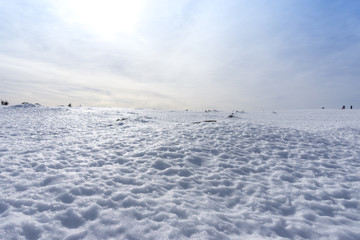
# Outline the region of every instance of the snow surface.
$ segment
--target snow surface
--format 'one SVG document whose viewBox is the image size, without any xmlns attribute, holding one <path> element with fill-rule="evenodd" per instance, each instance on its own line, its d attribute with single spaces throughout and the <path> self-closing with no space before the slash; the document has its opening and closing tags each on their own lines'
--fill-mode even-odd
<svg viewBox="0 0 360 240">
<path fill-rule="evenodd" d="M 0 239 L 184 239 L 360 239 L 360 110 L 317 110 L 235 113 L 231 119 L 228 112 L 177 112 L 130 109 L 66 108 L 28 106 L 0 107 Z"/>
</svg>

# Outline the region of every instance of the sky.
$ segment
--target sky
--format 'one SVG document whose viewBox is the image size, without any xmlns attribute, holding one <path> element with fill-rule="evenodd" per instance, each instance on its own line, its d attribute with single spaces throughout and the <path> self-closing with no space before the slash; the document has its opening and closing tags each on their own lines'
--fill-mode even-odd
<svg viewBox="0 0 360 240">
<path fill-rule="evenodd" d="M 270 109 L 339 108 L 343 105 L 360 107 L 360 1 L 356 0 L 250 0 L 123 0 L 0 0 L 0 98 L 14 104 L 25 102 L 39 103 L 48 106 L 66 105 L 71 102 L 73 106 L 123 107 L 177 110 L 202 110 L 206 109 L 231 110 Z"/>
</svg>

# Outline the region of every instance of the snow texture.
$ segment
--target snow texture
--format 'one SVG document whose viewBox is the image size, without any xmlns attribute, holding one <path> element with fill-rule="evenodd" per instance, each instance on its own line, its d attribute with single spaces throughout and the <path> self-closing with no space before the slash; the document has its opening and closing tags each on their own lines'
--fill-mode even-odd
<svg viewBox="0 0 360 240">
<path fill-rule="evenodd" d="M 135 109 L 55 108 L 27 105 L 27 107 L 0 107 L 0 239 L 66 239 L 70 240 L 91 239 L 287 239 L 360 239 L 360 110 L 308 110 L 265 112 L 238 112 L 229 117 L 229 112 L 178 112 Z"/>
</svg>

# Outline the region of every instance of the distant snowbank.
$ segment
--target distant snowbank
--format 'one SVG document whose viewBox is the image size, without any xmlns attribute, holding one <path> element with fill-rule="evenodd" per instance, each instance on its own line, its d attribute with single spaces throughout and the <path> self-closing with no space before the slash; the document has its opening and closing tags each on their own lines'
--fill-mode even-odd
<svg viewBox="0 0 360 240">
<path fill-rule="evenodd" d="M 13 108 L 29 108 L 40 107 L 42 106 L 38 103 L 32 104 L 33 103 L 24 102 L 18 105 L 14 105 L 10 107 Z"/>
</svg>

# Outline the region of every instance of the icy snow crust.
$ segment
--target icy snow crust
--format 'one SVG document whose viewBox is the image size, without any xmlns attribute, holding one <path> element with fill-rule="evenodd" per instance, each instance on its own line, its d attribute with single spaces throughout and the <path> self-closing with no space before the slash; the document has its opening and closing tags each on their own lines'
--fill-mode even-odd
<svg viewBox="0 0 360 240">
<path fill-rule="evenodd" d="M 228 112 L 180 112 L 122 109 L 22 107 L 0 107 L 0 239 L 220 239 L 360 239 L 360 110 L 317 110 L 237 113 L 234 118 L 227 118 Z"/>
</svg>

